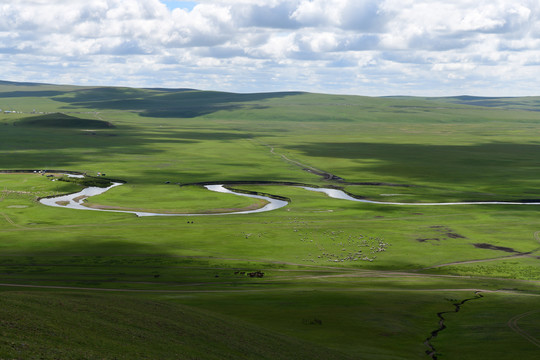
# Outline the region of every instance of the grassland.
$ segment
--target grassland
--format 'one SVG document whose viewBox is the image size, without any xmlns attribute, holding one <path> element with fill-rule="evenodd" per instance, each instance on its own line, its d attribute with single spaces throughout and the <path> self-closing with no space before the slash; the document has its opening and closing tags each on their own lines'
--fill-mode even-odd
<svg viewBox="0 0 540 360">
<path fill-rule="evenodd" d="M 256 200 L 209 192 L 196 185 L 177 186 L 202 182 L 254 182 L 235 185 L 239 189 L 283 196 L 291 200 L 287 207 L 264 214 L 160 218 L 46 207 L 35 201 L 38 197 L 77 191 L 78 184 L 56 181 L 38 174 L 0 174 L 0 358 L 31 359 L 197 358 L 272 359 L 430 359 L 425 341 L 439 325 L 437 313 L 454 310 L 453 304 L 482 291 L 483 298 L 465 303 L 460 312 L 446 315 L 446 329 L 431 341 L 437 359 L 535 357 L 539 350 L 538 308 L 540 291 L 538 207 L 533 205 L 399 206 L 346 202 L 295 187 L 256 182 L 288 182 L 340 187 L 355 195 L 382 201 L 415 202 L 452 201 L 511 201 L 540 199 L 538 120 L 539 98 L 377 98 L 299 93 L 237 94 L 183 90 L 66 87 L 50 85 L 0 84 L 0 108 L 18 112 L 0 115 L 0 169 L 51 169 L 106 174 L 127 184 L 89 200 L 96 205 L 179 212 L 196 212 L 257 206 Z M 115 126 L 93 127 L 89 119 Z M 254 272 L 264 273 L 264 277 L 249 277 Z M 54 113 L 64 113 L 57 122 Z"/>
</svg>

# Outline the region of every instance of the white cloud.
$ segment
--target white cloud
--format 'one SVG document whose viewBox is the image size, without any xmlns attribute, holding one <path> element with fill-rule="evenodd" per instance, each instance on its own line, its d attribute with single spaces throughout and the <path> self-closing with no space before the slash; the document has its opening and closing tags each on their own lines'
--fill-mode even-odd
<svg viewBox="0 0 540 360">
<path fill-rule="evenodd" d="M 384 24 L 385 18 L 383 9 L 379 6 L 384 2 L 375 0 L 302 0 L 290 16 L 304 26 L 317 27 L 335 27 L 343 29 L 353 29 L 367 31 L 378 31 Z"/>
<path fill-rule="evenodd" d="M 83 83 L 92 81 L 97 84 L 143 86 L 188 86 L 237 91 L 264 91 L 290 89 L 370 94 L 411 93 L 433 93 L 434 86 L 449 94 L 467 90 L 481 92 L 508 91 L 507 95 L 529 93 L 536 90 L 530 81 L 538 74 L 540 59 L 540 4 L 535 0 L 344 0 L 199 0 L 192 10 L 177 8 L 170 10 L 158 0 L 4 0 L 0 7 L 0 77 L 9 80 Z M 467 81 L 476 88 L 463 88 Z M 201 86 L 194 86 L 196 78 Z"/>
</svg>

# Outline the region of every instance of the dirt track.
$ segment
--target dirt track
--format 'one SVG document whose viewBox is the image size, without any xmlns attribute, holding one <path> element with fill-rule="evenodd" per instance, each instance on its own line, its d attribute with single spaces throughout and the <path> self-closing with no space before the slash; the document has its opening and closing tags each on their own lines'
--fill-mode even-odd
<svg viewBox="0 0 540 360">
<path fill-rule="evenodd" d="M 322 177 L 326 180 L 343 181 L 344 179 L 328 172 L 326 172 L 291 159 L 285 155 L 276 153 L 273 146 L 265 145 L 270 147 L 270 153 L 280 156 L 285 161 L 300 167 L 305 171 L 309 172 Z"/>
<path fill-rule="evenodd" d="M 467 264 L 475 263 L 488 262 L 506 259 L 512 259 L 517 258 L 526 257 L 530 255 L 529 253 L 525 253 L 527 254 L 522 254 L 505 256 L 493 258 L 483 259 L 471 260 L 459 261 L 441 264 L 431 266 L 416 270 L 417 271 L 427 270 L 437 268 L 456 265 Z"/>
<path fill-rule="evenodd" d="M 540 340 L 534 337 L 524 330 L 519 327 L 518 322 L 521 319 L 530 315 L 540 312 L 540 310 L 533 310 L 528 312 L 517 315 L 510 319 L 507 323 L 508 326 L 514 331 L 518 334 L 520 335 L 535 346 L 540 348 Z"/>
<path fill-rule="evenodd" d="M 7 214 L 1 213 L 0 214 L 1 215 L 2 215 L 8 223 L 17 228 L 22 229 L 27 229 L 26 227 L 16 224 Z"/>
<path fill-rule="evenodd" d="M 0 283 L 0 287 L 9 287 L 35 289 L 48 289 L 65 290 L 111 292 L 153 293 L 242 293 L 261 292 L 276 291 L 291 290 L 289 287 L 283 288 L 235 289 L 227 290 L 222 289 L 210 290 L 180 290 L 164 289 L 160 290 L 150 289 L 132 289 L 110 288 L 77 287 L 65 286 L 43 285 L 20 284 Z M 509 291 L 467 288 L 453 288 L 427 289 L 417 288 L 413 289 L 363 288 L 335 288 L 331 289 L 317 289 L 317 291 L 340 292 L 430 292 L 471 292 L 494 293 L 501 293 L 524 296 L 540 296 L 540 295 Z M 197 284 L 187 284 L 190 285 L 199 285 Z"/>
</svg>

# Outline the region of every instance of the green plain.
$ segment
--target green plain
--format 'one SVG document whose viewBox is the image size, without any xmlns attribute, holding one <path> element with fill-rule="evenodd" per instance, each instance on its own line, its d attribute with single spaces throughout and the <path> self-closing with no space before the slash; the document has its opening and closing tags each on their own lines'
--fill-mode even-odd
<svg viewBox="0 0 540 360">
<path fill-rule="evenodd" d="M 263 206 L 258 200 L 207 191 L 196 183 L 227 181 L 242 190 L 287 197 L 291 203 L 282 209 L 258 214 L 181 217 L 137 217 L 131 214 L 85 211 L 47 207 L 36 201 L 40 197 L 77 191 L 81 187 L 34 173 L 0 173 L 0 359 L 431 359 L 425 340 L 439 327 L 437 313 L 454 310 L 454 303 L 474 297 L 479 290 L 484 297 L 464 303 L 459 312 L 446 314 L 445 328 L 431 341 L 437 359 L 488 359 L 534 358 L 539 352 L 540 238 L 539 205 L 399 206 L 342 201 L 279 182 L 341 188 L 356 196 L 388 202 L 540 201 L 540 165 L 539 118 L 540 98 L 379 98 L 298 93 L 238 94 L 199 91 L 0 84 L 0 109 L 15 112 L 0 114 L 0 170 L 69 170 L 127 182 L 87 201 L 94 205 L 149 211 L 187 213 L 226 212 Z M 332 174 L 345 180 L 329 180 L 320 174 Z M 88 126 L 108 123 L 113 127 Z M 263 277 L 247 276 L 258 271 Z"/>
</svg>

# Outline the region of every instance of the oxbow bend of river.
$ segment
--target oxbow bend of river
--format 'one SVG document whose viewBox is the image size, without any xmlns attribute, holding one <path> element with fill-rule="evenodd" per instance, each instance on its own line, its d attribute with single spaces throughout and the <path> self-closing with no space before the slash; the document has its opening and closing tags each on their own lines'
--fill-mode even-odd
<svg viewBox="0 0 540 360">
<path fill-rule="evenodd" d="M 270 197 L 236 192 L 226 188 L 224 185 L 205 185 L 205 188 L 211 191 L 226 193 L 258 199 L 262 199 L 268 202 L 266 205 L 258 209 L 232 212 L 216 213 L 211 213 L 207 214 L 201 213 L 183 214 L 159 213 L 135 211 L 91 208 L 83 205 L 84 199 L 94 196 L 102 194 L 115 187 L 123 185 L 123 183 L 114 183 L 110 186 L 105 188 L 95 187 L 88 187 L 77 193 L 41 199 L 40 203 L 49 206 L 81 210 L 86 210 L 110 212 L 129 213 L 134 214 L 140 217 L 147 216 L 200 216 L 221 215 L 248 214 L 257 213 L 275 210 L 287 206 L 288 202 L 283 200 L 275 199 Z M 309 191 L 320 192 L 324 193 L 332 198 L 357 202 L 374 204 L 404 206 L 432 206 L 455 205 L 540 205 L 540 202 L 451 202 L 429 203 L 415 203 L 385 202 L 362 199 L 355 198 L 343 191 L 336 189 L 300 186 L 298 187 Z"/>
</svg>

